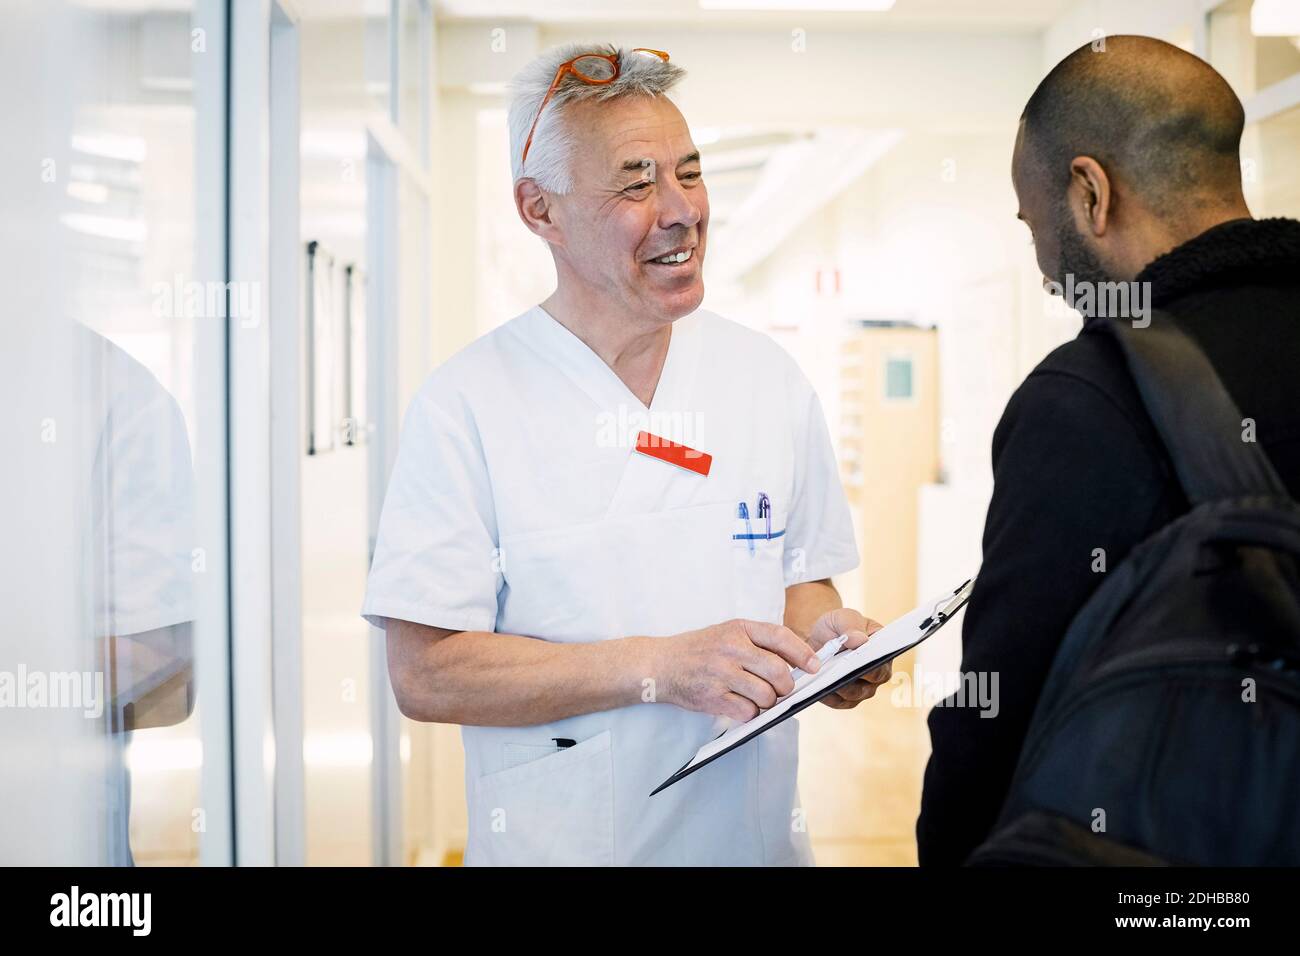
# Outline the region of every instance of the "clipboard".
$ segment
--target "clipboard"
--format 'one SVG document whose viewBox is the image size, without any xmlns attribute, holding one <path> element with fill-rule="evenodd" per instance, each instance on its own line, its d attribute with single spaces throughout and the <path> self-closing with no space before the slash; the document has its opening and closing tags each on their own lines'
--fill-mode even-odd
<svg viewBox="0 0 1300 956">
<path fill-rule="evenodd" d="M 971 578 L 956 588 L 922 604 L 875 633 L 866 643 L 850 651 L 841 651 L 828 659 L 811 681 L 745 723 L 733 726 L 702 746 L 690 760 L 651 792 L 653 796 L 844 686 L 915 647 L 934 634 L 966 604 L 973 588 L 975 579 Z"/>
</svg>

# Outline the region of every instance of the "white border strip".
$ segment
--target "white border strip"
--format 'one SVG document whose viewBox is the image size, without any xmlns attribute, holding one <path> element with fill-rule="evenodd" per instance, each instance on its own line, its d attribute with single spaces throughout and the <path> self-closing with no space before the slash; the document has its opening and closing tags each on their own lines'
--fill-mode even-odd
<svg viewBox="0 0 1300 956">
<path fill-rule="evenodd" d="M 275 748 L 272 688 L 272 618 L 270 362 L 268 259 L 270 54 L 271 0 L 239 0 L 231 8 L 230 149 L 230 281 L 256 284 L 259 315 L 234 318 L 228 321 L 230 388 L 230 438 L 232 714 L 235 832 L 235 862 L 239 865 L 271 865 L 275 862 L 274 795 Z"/>
<path fill-rule="evenodd" d="M 270 31 L 269 144 L 269 292 L 270 402 L 269 406 L 271 502 L 273 713 L 276 746 L 275 787 L 275 844 L 277 865 L 304 866 L 306 853 L 302 617 L 303 600 L 301 515 L 303 406 L 302 359 L 302 255 L 300 197 L 300 67 L 298 19 L 287 0 L 272 0 Z"/>
<path fill-rule="evenodd" d="M 198 540 L 206 552 L 207 574 L 195 575 L 197 599 L 195 665 L 202 758 L 199 796 L 204 825 L 199 834 L 199 862 L 205 866 L 229 866 L 233 861 L 233 815 L 231 781 L 229 634 L 226 542 L 229 516 L 229 496 L 225 479 L 227 464 L 226 430 L 228 393 L 225 362 L 227 331 L 225 323 L 212 321 L 195 323 L 194 368 L 196 408 L 218 410 L 207 417 L 210 429 L 196 441 L 194 468 L 204 478 L 195 484 L 201 497 L 196 502 Z M 196 0 L 191 24 L 206 31 L 206 54 L 192 58 L 195 130 L 195 273 L 201 279 L 225 283 L 227 70 L 226 0 Z"/>
</svg>

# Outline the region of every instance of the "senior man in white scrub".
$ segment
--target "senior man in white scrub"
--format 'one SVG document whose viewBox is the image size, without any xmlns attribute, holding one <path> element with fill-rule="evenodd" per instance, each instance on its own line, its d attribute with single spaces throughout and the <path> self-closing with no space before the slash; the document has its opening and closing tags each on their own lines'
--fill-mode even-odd
<svg viewBox="0 0 1300 956">
<path fill-rule="evenodd" d="M 666 94 L 684 74 L 663 52 L 585 44 L 549 50 L 516 77 L 509 117 L 515 205 L 525 226 L 548 244 L 558 279 L 551 297 L 470 345 L 431 374 L 406 412 L 362 613 L 386 631 L 390 676 L 401 712 L 415 720 L 462 724 L 466 759 L 469 864 L 793 865 L 813 862 L 796 789 L 798 724 L 790 719 L 656 795 L 649 793 L 717 732 L 718 719 L 747 720 L 792 690 L 791 668 L 817 669 L 813 651 L 839 634 L 858 647 L 878 625 L 842 604 L 829 578 L 858 565 L 850 517 L 818 398 L 793 361 L 770 338 L 700 309 L 709 206 L 700 159 L 684 118 Z M 835 709 L 855 706 L 890 676 L 886 666 L 827 700 Z"/>
</svg>

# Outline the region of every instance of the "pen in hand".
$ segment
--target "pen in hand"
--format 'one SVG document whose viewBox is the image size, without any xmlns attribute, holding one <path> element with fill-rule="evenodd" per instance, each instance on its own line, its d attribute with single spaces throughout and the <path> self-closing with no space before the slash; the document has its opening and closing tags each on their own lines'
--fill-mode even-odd
<svg viewBox="0 0 1300 956">
<path fill-rule="evenodd" d="M 817 658 L 823 666 L 832 657 L 840 651 L 847 640 L 847 635 L 841 635 L 824 644 L 816 653 Z M 791 675 L 795 682 L 793 693 L 798 692 L 815 675 L 798 668 L 792 668 Z"/>
</svg>

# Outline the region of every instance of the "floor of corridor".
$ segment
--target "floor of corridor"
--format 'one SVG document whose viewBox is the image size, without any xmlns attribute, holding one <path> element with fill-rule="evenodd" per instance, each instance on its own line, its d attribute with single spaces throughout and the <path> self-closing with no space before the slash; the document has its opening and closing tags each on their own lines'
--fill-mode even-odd
<svg viewBox="0 0 1300 956">
<path fill-rule="evenodd" d="M 917 861 L 914 828 L 920 802 L 921 783 L 930 748 L 923 707 L 896 706 L 890 701 L 891 686 L 885 685 L 874 698 L 851 711 L 837 711 L 818 704 L 800 713 L 800 788 L 817 863 L 821 866 L 915 866 Z M 895 661 L 895 673 L 913 668 L 913 653 Z"/>
</svg>

